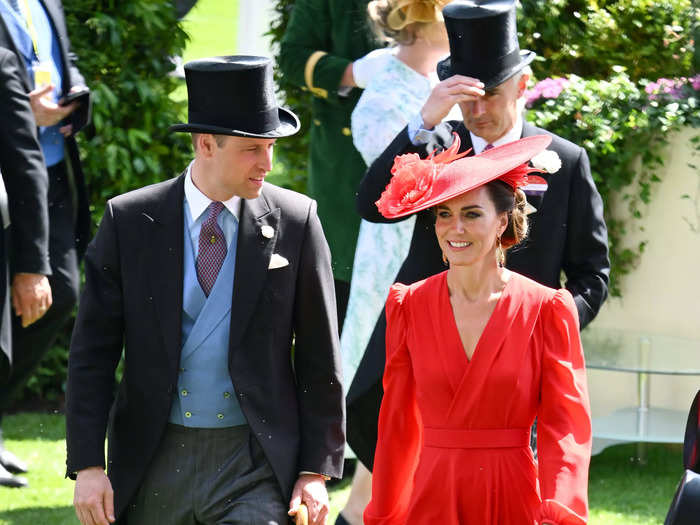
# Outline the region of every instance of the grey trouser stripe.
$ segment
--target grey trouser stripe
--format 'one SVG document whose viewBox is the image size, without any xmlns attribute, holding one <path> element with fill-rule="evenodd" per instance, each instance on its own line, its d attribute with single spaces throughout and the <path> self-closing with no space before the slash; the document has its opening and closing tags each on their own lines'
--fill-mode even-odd
<svg viewBox="0 0 700 525">
<path fill-rule="evenodd" d="M 163 440 L 140 488 L 128 508 L 127 520 L 129 525 L 284 525 L 289 523 L 286 513 L 288 503 L 283 501 L 279 485 L 261 448 L 246 425 L 220 429 L 190 428 L 168 424 Z"/>
</svg>

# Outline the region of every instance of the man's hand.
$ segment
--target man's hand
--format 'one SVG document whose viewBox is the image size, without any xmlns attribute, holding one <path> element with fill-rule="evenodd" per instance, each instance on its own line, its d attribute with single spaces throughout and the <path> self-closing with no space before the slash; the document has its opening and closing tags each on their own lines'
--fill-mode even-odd
<svg viewBox="0 0 700 525">
<path fill-rule="evenodd" d="M 77 103 L 74 102 L 65 106 L 61 106 L 44 97 L 54 89 L 52 84 L 32 90 L 29 94 L 30 103 L 37 126 L 51 126 L 57 124 L 65 118 L 77 108 Z"/>
<path fill-rule="evenodd" d="M 73 128 L 72 124 L 68 124 L 59 128 L 59 132 L 65 137 L 70 137 L 73 133 Z"/>
<path fill-rule="evenodd" d="M 16 314 L 22 318 L 22 326 L 26 327 L 33 323 L 42 317 L 50 307 L 52 303 L 52 295 L 50 285 L 46 276 L 41 274 L 25 273 L 18 273 L 14 275 L 11 289 L 12 303 Z"/>
<path fill-rule="evenodd" d="M 309 509 L 309 525 L 326 525 L 329 509 L 329 505 L 328 496 L 325 485 L 325 481 L 322 476 L 314 474 L 301 474 L 295 484 L 289 506 L 289 515 L 294 516 L 297 508 L 303 501 Z"/>
<path fill-rule="evenodd" d="M 82 525 L 106 525 L 115 522 L 112 486 L 102 467 L 89 467 L 78 472 L 74 492 L 74 506 L 78 517 Z"/>
<path fill-rule="evenodd" d="M 485 94 L 483 83 L 477 79 L 460 75 L 455 75 L 438 83 L 433 89 L 428 99 L 421 110 L 421 114 L 424 124 L 424 128 L 429 130 L 433 128 L 444 119 L 455 105 L 461 102 L 466 102 L 473 101 Z"/>
</svg>

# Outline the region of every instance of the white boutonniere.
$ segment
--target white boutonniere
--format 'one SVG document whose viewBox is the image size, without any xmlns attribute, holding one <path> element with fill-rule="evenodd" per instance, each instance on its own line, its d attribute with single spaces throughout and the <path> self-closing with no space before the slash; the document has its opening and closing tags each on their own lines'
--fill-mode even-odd
<svg viewBox="0 0 700 525">
<path fill-rule="evenodd" d="M 561 168 L 562 164 L 560 159 L 557 153 L 551 150 L 545 150 L 531 159 L 532 166 L 536 168 L 550 174 L 556 173 Z"/>
<path fill-rule="evenodd" d="M 268 225 L 263 225 L 261 228 L 261 232 L 262 236 L 268 239 L 272 238 L 274 236 L 275 232 L 274 228 Z"/>
</svg>

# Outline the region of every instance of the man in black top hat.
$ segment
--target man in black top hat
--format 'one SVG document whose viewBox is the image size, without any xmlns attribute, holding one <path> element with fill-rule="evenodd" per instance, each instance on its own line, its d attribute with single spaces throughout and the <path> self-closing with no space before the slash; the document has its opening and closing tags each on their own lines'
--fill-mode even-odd
<svg viewBox="0 0 700 525">
<path fill-rule="evenodd" d="M 379 214 L 375 204 L 391 179 L 391 168 L 396 155 L 415 151 L 422 157 L 452 144 L 454 132 L 460 137 L 462 151 L 470 149 L 474 153 L 527 136 L 542 134 L 552 134 L 550 149 L 558 155 L 562 166 L 554 173 L 542 173 L 540 182 L 523 188 L 531 207 L 529 236 L 523 243 L 509 251 L 506 267 L 551 287 L 560 289 L 562 272 L 566 277 L 565 286 L 573 294 L 582 328 L 596 316 L 607 295 L 609 268 L 606 227 L 603 216 L 603 204 L 590 172 L 587 154 L 581 147 L 524 121 L 522 115 L 522 98 L 529 77 L 528 66 L 534 58 L 534 53 L 520 50 L 517 38 L 515 1 L 454 0 L 443 10 L 452 55 L 438 65 L 439 84 L 435 87 L 422 109 L 369 168 L 358 190 L 357 205 L 362 218 L 375 222 L 391 222 Z M 359 458 L 369 467 L 373 463 L 377 418 L 382 394 L 381 381 L 384 364 L 384 335 L 387 321 L 383 315 L 378 321 L 347 396 L 348 418 L 348 441 Z M 444 270 L 441 253 L 434 234 L 434 215 L 426 210 L 418 214 L 409 253 L 396 278 L 397 282 L 412 283 Z M 464 120 L 440 123 L 455 104 L 459 105 Z"/>
<path fill-rule="evenodd" d="M 124 523 L 137 524 L 256 523 L 282 524 L 302 500 L 308 506 L 311 524 L 324 524 L 328 509 L 325 479 L 341 476 L 344 441 L 344 410 L 340 379 L 334 290 L 329 251 L 312 199 L 263 182 L 271 167 L 274 142 L 299 130 L 298 117 L 276 104 L 269 58 L 236 56 L 199 60 L 185 65 L 189 104 L 189 123 L 172 126 L 172 130 L 192 133 L 196 157 L 181 176 L 109 200 L 98 233 L 86 251 L 86 282 L 71 343 L 67 390 L 67 475 L 76 479 L 75 507 L 82 524 Z M 123 349 L 125 364 L 123 377 L 114 401 L 114 373 Z M 104 438 L 108 428 L 109 460 L 104 460 Z"/>
</svg>

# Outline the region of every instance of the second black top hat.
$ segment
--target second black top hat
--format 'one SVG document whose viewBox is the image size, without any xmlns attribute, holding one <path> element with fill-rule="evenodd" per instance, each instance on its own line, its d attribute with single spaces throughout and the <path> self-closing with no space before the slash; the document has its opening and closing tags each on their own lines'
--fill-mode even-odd
<svg viewBox="0 0 700 525">
<path fill-rule="evenodd" d="M 452 2 L 442 10 L 448 35 L 451 55 L 437 65 L 438 76 L 442 80 L 456 74 L 477 78 L 482 81 L 487 89 L 497 86 L 531 63 L 535 56 L 533 52 L 520 50 L 517 36 L 515 0 L 457 0 Z"/>
</svg>

